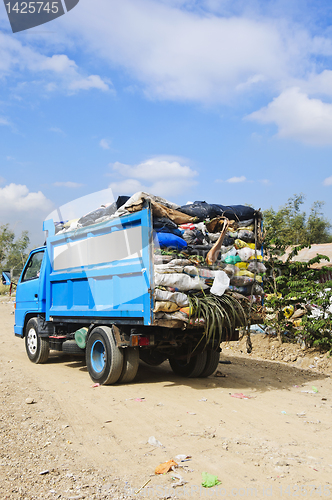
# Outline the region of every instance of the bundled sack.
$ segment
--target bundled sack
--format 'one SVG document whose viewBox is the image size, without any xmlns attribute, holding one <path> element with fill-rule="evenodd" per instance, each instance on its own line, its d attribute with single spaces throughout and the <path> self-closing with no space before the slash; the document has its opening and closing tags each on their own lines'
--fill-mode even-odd
<svg viewBox="0 0 332 500">
<path fill-rule="evenodd" d="M 188 306 L 189 304 L 188 296 L 186 294 L 179 292 L 171 292 L 163 290 L 156 288 L 154 293 L 154 297 L 156 301 L 163 301 L 163 302 L 167 301 L 174 302 L 180 308 Z"/>
<path fill-rule="evenodd" d="M 171 287 L 176 289 L 180 291 L 199 290 L 203 290 L 208 288 L 204 280 L 197 277 L 193 278 L 183 273 L 166 274 L 162 274 L 155 272 L 155 285 L 158 286 Z"/>
<path fill-rule="evenodd" d="M 107 206 L 102 206 L 102 207 L 91 212 L 80 218 L 77 222 L 79 226 L 83 226 L 84 227 L 89 225 L 94 224 L 101 219 L 104 220 L 104 218 L 110 217 L 110 216 L 114 215 L 117 210 L 116 203 L 113 203 Z"/>
<path fill-rule="evenodd" d="M 252 272 L 253 273 L 265 273 L 267 269 L 263 263 L 256 260 L 252 260 L 248 265 L 248 271 Z"/>
<path fill-rule="evenodd" d="M 154 241 L 156 246 L 157 245 L 158 245 L 162 248 L 173 248 L 177 250 L 181 250 L 187 247 L 187 243 L 183 238 L 176 235 L 172 233 L 155 232 Z"/>
<path fill-rule="evenodd" d="M 252 249 L 248 247 L 243 247 L 245 248 L 239 249 L 238 248 L 237 253 L 243 263 L 249 261 L 250 258 L 255 256 L 255 250 Z"/>
<path fill-rule="evenodd" d="M 256 210 L 251 207 L 247 206 L 237 205 L 230 206 L 226 206 L 215 204 L 209 204 L 204 201 L 196 201 L 192 204 L 179 207 L 178 210 L 183 213 L 196 218 L 200 221 L 203 221 L 207 219 L 211 219 L 222 216 L 230 220 L 237 221 L 251 219 L 255 218 L 258 214 Z"/>
<path fill-rule="evenodd" d="M 237 238 L 243 241 L 248 243 L 253 242 L 255 241 L 255 237 L 254 232 L 247 230 L 240 230 L 238 233 L 238 234 Z"/>
<path fill-rule="evenodd" d="M 142 210 L 148 200 L 151 205 L 153 216 L 160 218 L 168 218 L 178 225 L 193 222 L 194 218 L 185 214 L 181 211 L 178 210 L 179 206 L 164 199 L 144 192 L 137 192 L 120 208 L 117 211 L 114 216 L 118 217 Z"/>
<path fill-rule="evenodd" d="M 156 301 L 155 303 L 153 312 L 155 313 L 160 312 L 164 312 L 171 313 L 179 310 L 180 308 L 175 302 L 169 301 Z"/>
</svg>

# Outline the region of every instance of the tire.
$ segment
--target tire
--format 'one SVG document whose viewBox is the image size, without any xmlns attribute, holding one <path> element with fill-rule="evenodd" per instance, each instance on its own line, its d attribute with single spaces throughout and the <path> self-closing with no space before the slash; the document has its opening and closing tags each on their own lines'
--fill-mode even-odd
<svg viewBox="0 0 332 500">
<path fill-rule="evenodd" d="M 104 385 L 108 385 L 116 383 L 120 377 L 122 373 L 124 359 L 123 358 L 123 350 L 116 346 L 113 334 L 112 329 L 106 326 L 96 327 L 89 336 L 86 347 L 86 362 L 89 374 L 92 380 L 97 383 Z"/>
<path fill-rule="evenodd" d="M 199 377 L 204 378 L 205 378 L 211 375 L 215 372 L 219 365 L 220 353 L 219 348 L 218 351 L 211 350 L 207 351 L 207 359 L 205 367 Z"/>
<path fill-rule="evenodd" d="M 193 357 L 188 362 L 184 361 L 171 357 L 169 360 L 170 365 L 174 373 L 181 376 L 190 378 L 194 378 L 199 377 L 205 368 L 207 360 L 207 352 L 205 351 Z"/>
<path fill-rule="evenodd" d="M 167 358 L 162 354 L 155 350 L 141 349 L 140 352 L 140 359 L 150 366 L 158 366 L 164 362 Z"/>
<path fill-rule="evenodd" d="M 80 348 L 77 344 L 75 340 L 68 340 L 62 343 L 62 351 L 68 354 L 76 356 L 80 356 L 84 357 L 85 353 L 85 349 Z"/>
<path fill-rule="evenodd" d="M 133 381 L 136 376 L 138 370 L 139 364 L 139 352 L 138 348 L 134 347 L 128 347 L 123 349 L 124 353 L 124 358 L 122 371 L 119 380 L 118 378 L 118 383 L 129 383 Z"/>
<path fill-rule="evenodd" d="M 40 337 L 38 330 L 37 318 L 31 318 L 28 322 L 25 329 L 25 345 L 27 354 L 29 358 L 33 363 L 40 364 L 44 363 L 48 360 L 49 354 L 49 338 Z"/>
</svg>

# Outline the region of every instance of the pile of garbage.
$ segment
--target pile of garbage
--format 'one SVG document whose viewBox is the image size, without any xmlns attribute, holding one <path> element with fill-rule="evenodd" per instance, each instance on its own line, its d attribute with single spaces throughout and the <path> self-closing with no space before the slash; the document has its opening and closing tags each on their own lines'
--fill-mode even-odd
<svg viewBox="0 0 332 500">
<path fill-rule="evenodd" d="M 115 203 L 104 206 L 76 220 L 57 226 L 56 232 L 64 232 L 130 214 L 143 209 L 148 203 L 151 207 L 153 216 L 154 239 L 155 303 L 154 313 L 157 320 L 171 320 L 188 322 L 190 318 L 190 296 L 197 294 L 211 294 L 218 297 L 223 296 L 226 291 L 249 298 L 251 303 L 261 304 L 264 293 L 262 285 L 266 269 L 262 261 L 262 252 L 261 213 L 251 207 L 241 205 L 227 206 L 197 202 L 181 206 L 176 205 L 162 198 L 143 192 L 139 192 L 130 197 L 121 196 Z"/>
</svg>

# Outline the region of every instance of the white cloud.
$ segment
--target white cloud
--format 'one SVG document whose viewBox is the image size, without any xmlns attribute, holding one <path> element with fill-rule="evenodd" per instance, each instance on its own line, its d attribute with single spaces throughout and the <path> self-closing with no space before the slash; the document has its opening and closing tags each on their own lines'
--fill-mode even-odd
<svg viewBox="0 0 332 500">
<path fill-rule="evenodd" d="M 78 188 L 83 186 L 84 185 L 79 183 L 67 181 L 65 182 L 55 182 L 53 185 L 56 187 L 75 188 Z"/>
<path fill-rule="evenodd" d="M 6 118 L 2 117 L 0 117 L 0 125 L 7 126 L 11 126 L 11 124 Z"/>
<path fill-rule="evenodd" d="M 150 192 L 156 195 L 167 197 L 168 196 L 176 196 L 188 190 L 197 183 L 195 179 L 198 173 L 186 165 L 181 165 L 179 161 L 170 158 L 166 159 L 162 157 L 155 157 L 136 165 L 128 165 L 117 162 L 111 165 L 114 174 L 126 178 L 111 183 L 110 186 L 117 194 L 132 193 L 143 190 Z"/>
<path fill-rule="evenodd" d="M 106 0 L 94 0 L 94 2 L 85 2 L 71 20 L 63 18 L 61 22 L 77 33 L 85 43 L 85 48 L 108 62 L 122 67 L 141 84 L 148 97 L 177 100 L 190 100 L 202 102 L 228 102 L 229 97 L 263 84 L 274 85 L 281 80 L 301 74 L 313 45 L 313 39 L 306 33 L 292 26 L 288 29 L 285 23 L 275 19 L 234 16 L 224 17 L 201 11 L 186 10 L 177 3 L 163 2 L 152 0 L 123 0 L 117 3 Z M 323 38 L 316 41 L 315 50 L 328 52 L 329 45 Z"/>
<path fill-rule="evenodd" d="M 73 60 L 69 59 L 67 55 L 63 54 L 56 54 L 51 56 L 47 56 L 39 52 L 39 48 L 35 48 L 31 45 L 25 44 L 12 36 L 0 33 L 0 77 L 16 76 L 23 76 L 25 83 L 29 76 L 24 72 L 31 73 L 34 83 L 37 81 L 36 75 L 40 74 L 42 79 L 39 83 L 42 83 L 46 91 L 53 91 L 58 89 L 73 92 L 84 90 L 96 89 L 104 91 L 110 90 L 109 81 L 103 80 L 97 75 L 85 75 Z"/>
<path fill-rule="evenodd" d="M 106 139 L 101 139 L 99 143 L 100 147 L 106 150 L 110 149 L 110 142 Z"/>
<path fill-rule="evenodd" d="M 332 176 L 329 177 L 328 177 L 323 181 L 323 185 L 325 186 L 329 186 L 332 185 Z"/>
<path fill-rule="evenodd" d="M 310 98 L 298 88 L 291 88 L 286 90 L 265 107 L 249 115 L 247 119 L 263 124 L 275 124 L 278 128 L 277 136 L 284 138 L 288 138 L 297 140 L 301 142 L 313 145 L 328 145 L 332 144 L 332 104 L 323 102 L 322 100 L 314 98 Z"/>
<path fill-rule="evenodd" d="M 35 192 L 30 192 L 27 186 L 12 183 L 0 189 L 0 209 L 2 213 L 13 211 L 16 212 L 22 212 L 40 210 L 48 210 L 52 204 L 41 191 Z"/>
<path fill-rule="evenodd" d="M 237 177 L 235 176 L 230 178 L 225 182 L 232 183 L 239 183 L 246 182 L 247 180 L 245 176 L 243 176 Z"/>
<path fill-rule="evenodd" d="M 42 245 L 44 241 L 44 236 L 42 223 L 45 216 L 49 213 L 53 206 L 52 202 L 40 191 L 36 192 L 30 192 L 27 186 L 12 183 L 0 189 L 0 224 L 4 224 L 8 223 L 17 236 L 24 230 L 28 230 L 30 238 L 31 246 Z"/>
</svg>

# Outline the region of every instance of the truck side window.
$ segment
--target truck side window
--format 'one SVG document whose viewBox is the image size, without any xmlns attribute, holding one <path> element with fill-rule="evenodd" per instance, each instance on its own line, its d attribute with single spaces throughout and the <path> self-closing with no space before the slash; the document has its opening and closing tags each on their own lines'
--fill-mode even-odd
<svg viewBox="0 0 332 500">
<path fill-rule="evenodd" d="M 39 278 L 41 266 L 44 254 L 44 251 L 42 251 L 32 255 L 30 259 L 24 272 L 24 274 L 22 278 L 22 282 L 27 281 L 34 279 Z"/>
</svg>

